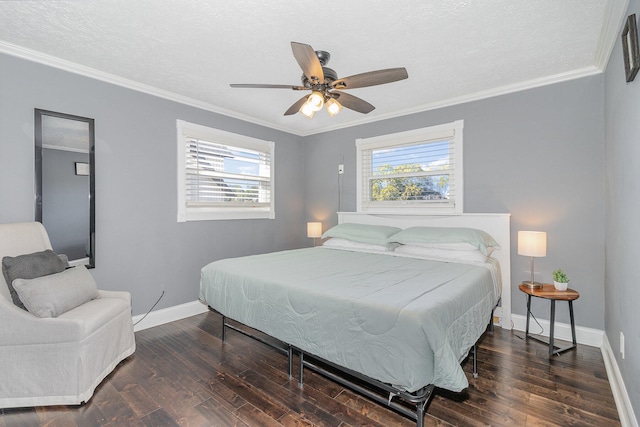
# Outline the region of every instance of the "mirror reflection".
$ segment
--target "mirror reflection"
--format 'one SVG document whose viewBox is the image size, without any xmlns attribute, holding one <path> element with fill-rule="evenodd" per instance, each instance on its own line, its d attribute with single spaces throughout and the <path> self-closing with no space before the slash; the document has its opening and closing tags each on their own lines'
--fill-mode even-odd
<svg viewBox="0 0 640 427">
<path fill-rule="evenodd" d="M 71 265 L 83 264 L 94 268 L 95 230 L 94 119 L 87 118 L 49 111 L 35 109 L 35 165 L 36 195 L 35 220 L 43 223 L 49 235 L 53 249 L 57 253 L 67 255 Z"/>
</svg>

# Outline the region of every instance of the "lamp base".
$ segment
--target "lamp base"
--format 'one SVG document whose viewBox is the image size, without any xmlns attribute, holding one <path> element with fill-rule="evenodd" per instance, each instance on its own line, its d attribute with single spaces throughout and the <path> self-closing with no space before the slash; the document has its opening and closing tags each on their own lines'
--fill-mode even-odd
<svg viewBox="0 0 640 427">
<path fill-rule="evenodd" d="M 543 285 L 539 282 L 523 281 L 522 284 L 523 285 L 531 289 L 531 290 L 542 289 L 543 287 Z"/>
</svg>

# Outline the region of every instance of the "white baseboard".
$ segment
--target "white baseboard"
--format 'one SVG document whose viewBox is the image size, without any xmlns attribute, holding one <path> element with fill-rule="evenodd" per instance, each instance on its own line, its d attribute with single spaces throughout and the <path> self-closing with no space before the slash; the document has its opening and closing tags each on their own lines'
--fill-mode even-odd
<svg viewBox="0 0 640 427">
<path fill-rule="evenodd" d="M 191 302 L 150 312 L 147 316 L 143 315 L 138 315 L 133 317 L 134 331 L 139 331 L 174 321 L 200 314 L 208 311 L 207 305 L 199 301 L 193 301 Z"/>
<path fill-rule="evenodd" d="M 580 326 L 576 326 L 576 341 L 580 344 L 601 348 L 603 343 L 604 331 Z M 554 339 L 558 339 L 571 342 L 572 338 L 570 324 L 555 322 L 554 331 Z M 512 313 L 511 318 L 513 325 L 513 329 L 520 331 L 525 331 L 526 327 L 526 316 L 513 314 Z M 543 329 L 542 336 L 549 337 L 550 324 L 549 320 L 543 319 L 537 319 L 539 324 Z M 540 328 L 536 322 L 531 317 L 529 330 L 530 334 L 539 334 Z"/>
<path fill-rule="evenodd" d="M 622 427 L 638 427 L 638 422 L 634 412 L 621 374 L 608 339 L 605 333 L 603 343 L 601 349 L 608 377 L 620 419 Z"/>
</svg>

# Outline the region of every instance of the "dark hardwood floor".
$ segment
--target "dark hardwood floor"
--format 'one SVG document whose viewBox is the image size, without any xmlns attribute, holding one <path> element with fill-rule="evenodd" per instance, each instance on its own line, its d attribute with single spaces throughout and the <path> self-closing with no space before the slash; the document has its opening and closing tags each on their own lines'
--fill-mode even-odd
<svg viewBox="0 0 640 427">
<path fill-rule="evenodd" d="M 98 388 L 89 403 L 78 407 L 64 406 L 0 410 L 0 426 L 341 426 L 414 426 L 415 422 L 349 391 L 318 375 L 305 370 L 305 386 L 300 390 L 295 379 L 289 380 L 286 371 L 286 356 L 237 332 L 229 331 L 224 346 L 220 340 L 221 320 L 218 314 L 207 313 L 136 333 L 137 352 L 119 366 Z M 427 409 L 424 426 L 477 425 L 506 426 L 548 426 L 552 425 L 611 426 L 620 425 L 600 349 L 580 345 L 576 349 L 550 359 L 545 345 L 519 338 L 523 334 L 496 328 L 493 333 L 487 331 L 480 342 L 478 353 L 479 379 L 472 378 L 472 360 L 465 361 L 463 365 L 471 386 L 460 394 L 437 390 Z"/>
</svg>

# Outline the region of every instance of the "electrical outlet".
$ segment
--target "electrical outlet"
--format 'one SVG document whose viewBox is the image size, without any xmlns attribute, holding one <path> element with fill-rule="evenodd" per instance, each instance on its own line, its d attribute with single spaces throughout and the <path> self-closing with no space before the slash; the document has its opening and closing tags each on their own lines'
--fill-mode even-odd
<svg viewBox="0 0 640 427">
<path fill-rule="evenodd" d="M 625 359 L 625 340 L 624 335 L 621 330 L 620 335 L 620 351 L 622 359 Z"/>
<path fill-rule="evenodd" d="M 339 164 L 338 167 L 338 172 L 339 174 L 343 174 L 344 172 L 344 164 Z"/>
</svg>

